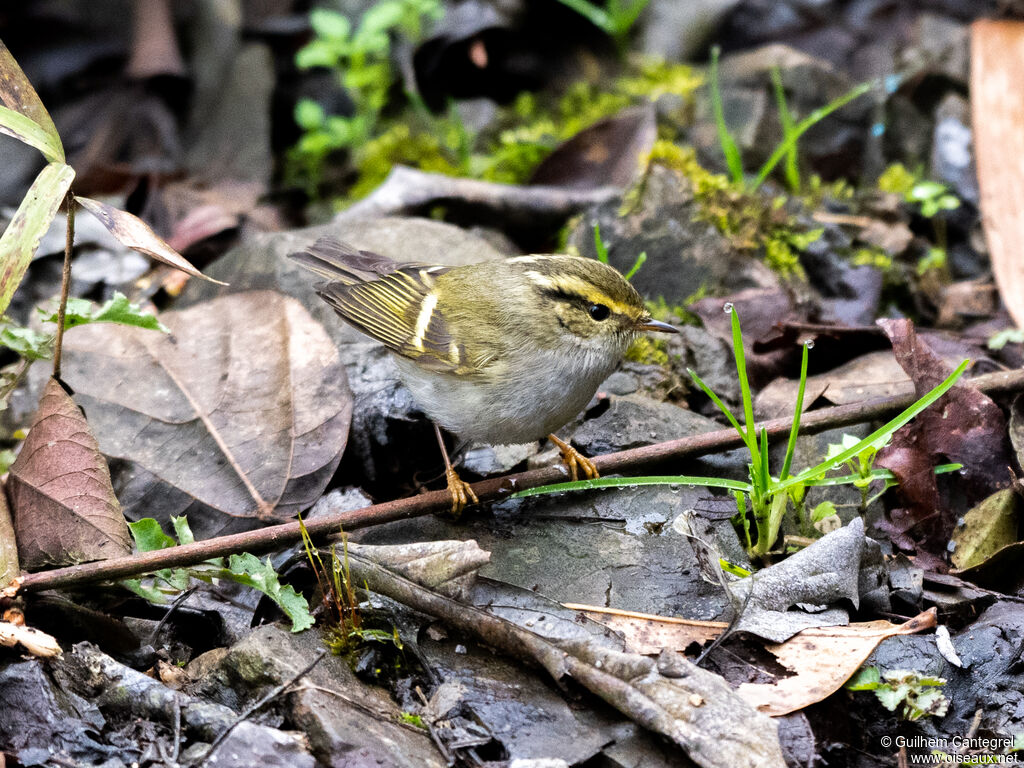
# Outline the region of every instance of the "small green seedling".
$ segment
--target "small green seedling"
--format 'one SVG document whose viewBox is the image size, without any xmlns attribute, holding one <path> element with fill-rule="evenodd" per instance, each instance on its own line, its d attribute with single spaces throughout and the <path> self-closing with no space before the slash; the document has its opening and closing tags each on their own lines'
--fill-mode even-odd
<svg viewBox="0 0 1024 768">
<path fill-rule="evenodd" d="M 880 428 L 826 458 L 823 462 L 794 475 L 790 474 L 803 407 L 810 343 L 803 345 L 798 393 L 782 467 L 777 477 L 769 469 L 768 434 L 763 425 L 759 430 L 753 415 L 753 399 L 748 380 L 740 320 L 731 303 L 727 303 L 723 309 L 730 315 L 734 356 L 741 393 L 743 416 L 742 424 L 715 392 L 708 387 L 694 371 L 688 371 L 695 384 L 713 401 L 740 436 L 749 454 L 749 482 L 698 476 L 659 476 L 628 478 L 603 478 L 550 485 L 518 492 L 519 497 L 562 491 L 610 487 L 633 487 L 641 485 L 687 485 L 729 490 L 736 498 L 737 512 L 734 520 L 740 528 L 749 554 L 754 558 L 764 558 L 775 544 L 784 515 L 790 503 L 801 504 L 807 487 L 862 483 L 876 480 L 895 481 L 894 475 L 887 470 L 861 471 L 861 456 L 873 459 L 874 453 L 887 443 L 895 432 L 947 392 L 963 374 L 971 361 L 966 360 L 940 384 Z M 851 461 L 855 462 L 856 473 L 828 478 L 827 473 Z M 955 471 L 960 465 L 942 465 L 936 472 Z M 750 521 L 752 515 L 756 530 L 756 538 L 751 538 Z"/>
<path fill-rule="evenodd" d="M 193 578 L 208 583 L 226 580 L 256 589 L 274 601 L 291 620 L 293 633 L 312 627 L 314 623 L 306 599 L 291 586 L 281 584 L 269 558 L 264 561 L 249 553 L 232 554 L 225 565 L 224 558 L 214 558 L 187 568 L 161 569 L 147 576 L 121 580 L 121 585 L 150 602 L 164 605 L 170 596 L 177 595 L 190 587 Z M 152 518 L 145 518 L 128 524 L 138 552 L 153 551 L 192 543 L 194 538 L 186 517 L 171 517 L 176 538 L 165 534 L 158 521 Z"/>
<path fill-rule="evenodd" d="M 600 6 L 587 0 L 558 0 L 564 5 L 577 12 L 616 41 L 620 48 L 624 47 L 631 28 L 651 0 L 608 0 Z"/>
<path fill-rule="evenodd" d="M 797 191 L 800 185 L 796 156 L 798 142 L 805 132 L 832 113 L 876 87 L 876 81 L 861 83 L 823 107 L 814 110 L 805 119 L 795 122 L 786 102 L 780 75 L 776 69 L 772 75 L 774 88 L 784 134 L 783 139 L 758 171 L 754 179 L 748 183 L 745 178 L 740 151 L 726 123 L 718 75 L 720 48 L 714 45 L 711 52 L 709 72 L 712 107 L 719 141 L 732 182 L 744 191 L 751 192 L 757 190 L 781 161 L 786 160 L 786 180 L 792 190 Z"/>
<path fill-rule="evenodd" d="M 608 249 L 600 234 L 599 224 L 595 222 L 594 227 L 594 243 L 598 261 L 604 264 L 609 264 Z M 631 280 L 643 265 L 648 257 L 645 251 L 638 255 L 633 265 L 630 269 L 624 276 L 626 280 Z"/>
<path fill-rule="evenodd" d="M 890 711 L 899 711 L 900 716 L 905 720 L 914 721 L 930 716 L 943 717 L 948 710 L 949 702 L 940 688 L 946 684 L 945 678 L 923 675 L 915 671 L 899 670 L 892 670 L 882 673 L 876 666 L 861 668 L 845 686 L 850 691 L 873 691 L 883 706 Z"/>
</svg>

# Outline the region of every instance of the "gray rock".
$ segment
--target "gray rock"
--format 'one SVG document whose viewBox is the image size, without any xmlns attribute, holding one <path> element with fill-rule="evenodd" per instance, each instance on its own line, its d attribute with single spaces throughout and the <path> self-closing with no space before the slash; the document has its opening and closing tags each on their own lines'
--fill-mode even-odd
<svg viewBox="0 0 1024 768">
<path fill-rule="evenodd" d="M 721 20 L 740 0 L 693 0 L 689 3 L 676 0 L 652 0 L 640 18 L 640 34 L 642 50 L 646 54 L 674 61 L 689 60 L 697 55 L 717 28 Z"/>
<path fill-rule="evenodd" d="M 688 181 L 672 170 L 656 165 L 651 168 L 636 205 L 623 215 L 620 198 L 598 206 L 581 218 L 570 234 L 568 242 L 582 254 L 595 258 L 594 225 L 599 223 L 602 239 L 608 248 L 610 264 L 624 272 L 630 269 L 639 253 L 646 252 L 648 258 L 645 266 L 632 278 L 632 282 L 643 295 L 650 298 L 664 297 L 670 304 L 682 303 L 703 285 L 710 292 L 728 292 L 776 284 L 775 276 L 755 257 L 737 252 L 713 225 L 696 220 L 699 211 Z"/>
<path fill-rule="evenodd" d="M 588 420 L 573 434 L 573 443 L 589 456 L 624 450 L 689 436 L 718 429 L 719 425 L 710 419 L 675 405 L 650 399 L 639 394 L 620 397 L 612 397 L 610 407 L 597 418 Z"/>
<path fill-rule="evenodd" d="M 969 27 L 945 16 L 926 12 L 918 15 L 911 26 L 908 43 L 902 48 L 899 62 L 901 69 L 922 70 L 928 73 L 943 75 L 949 78 L 955 86 L 966 90 L 969 82 L 970 60 Z"/>
<path fill-rule="evenodd" d="M 323 765 L 376 765 L 385 768 L 441 768 L 445 765 L 426 732 L 419 733 L 398 725 L 401 711 L 382 688 L 364 684 L 356 678 L 345 659 L 329 654 L 303 679 L 308 683 L 280 701 L 287 719 L 306 734 L 311 751 Z M 211 664 L 201 663 L 202 656 L 190 664 L 188 672 L 197 674 L 192 689 L 220 703 L 233 702 L 237 707 L 256 700 L 272 688 L 292 678 L 324 647 L 318 632 L 292 634 L 277 626 L 267 625 L 258 628 L 247 638 L 227 651 L 217 651 Z"/>
<path fill-rule="evenodd" d="M 945 182 L 958 197 L 975 205 L 979 204 L 979 191 L 973 147 L 973 136 L 970 124 L 970 106 L 966 99 L 954 93 L 950 93 L 940 103 L 935 114 L 935 124 L 931 160 L 931 178 Z"/>
<path fill-rule="evenodd" d="M 514 499 L 477 511 L 458 524 L 439 518 L 421 518 L 369 528 L 352 534 L 363 544 L 395 544 L 434 539 L 471 538 L 492 555 L 490 563 L 481 569 L 480 576 L 520 587 L 558 601 L 585 603 L 700 620 L 718 620 L 729 615 L 729 603 L 718 585 L 705 582 L 687 538 L 672 525 L 682 509 L 692 508 L 714 494 L 705 489 L 682 486 L 641 486 Z M 716 529 L 733 543 L 721 551 L 732 551 L 740 547 L 727 520 Z"/>
</svg>

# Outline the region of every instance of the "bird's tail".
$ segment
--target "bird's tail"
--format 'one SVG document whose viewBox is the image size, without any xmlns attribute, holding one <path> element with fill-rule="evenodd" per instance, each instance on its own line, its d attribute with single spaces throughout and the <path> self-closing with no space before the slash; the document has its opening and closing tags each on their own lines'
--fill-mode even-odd
<svg viewBox="0 0 1024 768">
<path fill-rule="evenodd" d="M 400 266 L 393 260 L 369 251 L 361 250 L 332 237 L 321 237 L 309 248 L 289 254 L 288 258 L 326 279 L 347 284 L 359 283 L 394 272 Z"/>
</svg>

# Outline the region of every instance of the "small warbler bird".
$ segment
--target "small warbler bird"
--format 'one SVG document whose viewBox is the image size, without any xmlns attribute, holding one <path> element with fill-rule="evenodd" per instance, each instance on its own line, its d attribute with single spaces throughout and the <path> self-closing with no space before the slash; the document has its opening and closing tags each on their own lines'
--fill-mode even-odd
<svg viewBox="0 0 1024 768">
<path fill-rule="evenodd" d="M 531 255 L 454 267 L 396 262 L 386 257 L 356 249 L 331 238 L 322 238 L 307 250 L 290 254 L 290 258 L 329 281 L 316 286 L 318 294 L 348 323 L 393 351 L 400 377 L 424 412 L 432 419 L 444 460 L 453 513 L 459 514 L 469 501 L 479 502 L 473 490 L 453 469 L 438 424 L 465 441 L 493 444 L 523 444 L 547 436 L 559 449 L 573 480 L 582 472 L 588 478 L 598 477 L 595 464 L 553 434 L 585 408 L 600 384 L 615 368 L 632 341 L 643 331 L 678 332 L 670 325 L 653 319 L 636 290 L 614 268 L 595 260 L 565 255 Z"/>
</svg>

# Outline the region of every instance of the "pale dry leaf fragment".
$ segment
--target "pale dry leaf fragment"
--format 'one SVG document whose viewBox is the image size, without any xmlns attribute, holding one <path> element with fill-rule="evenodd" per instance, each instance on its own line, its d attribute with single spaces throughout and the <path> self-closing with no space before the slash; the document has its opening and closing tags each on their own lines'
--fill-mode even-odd
<svg viewBox="0 0 1024 768">
<path fill-rule="evenodd" d="M 727 628 L 728 624 L 721 622 L 691 620 L 647 614 L 566 602 L 563 607 L 582 612 L 588 618 L 612 629 L 622 637 L 628 651 L 646 655 L 656 655 L 666 648 L 682 652 L 693 643 L 702 644 L 715 639 Z"/>
<path fill-rule="evenodd" d="M 380 564 L 420 584 L 457 599 L 468 600 L 478 570 L 490 561 L 490 552 L 481 549 L 475 540 L 451 540 L 443 541 L 413 542 L 399 545 L 362 545 L 349 542 L 348 549 L 352 554 L 361 556 Z M 341 553 L 338 546 L 339 558 Z"/>
<path fill-rule="evenodd" d="M 50 658 L 62 654 L 62 649 L 54 637 L 39 630 L 26 626 L 18 625 L 8 622 L 0 622 L 0 646 L 14 647 L 19 644 L 29 653 L 35 656 L 43 658 Z"/>
<path fill-rule="evenodd" d="M 993 270 L 1002 300 L 1017 326 L 1024 326 L 1024 260 L 1021 249 L 1024 242 L 1024 168 L 1019 161 L 1024 155 L 1024 133 L 1019 129 L 1024 115 L 1024 90 L 1019 87 L 1020 72 L 1024 69 L 1024 25 L 1016 21 L 977 20 L 971 27 L 971 109 L 983 225 Z"/>
<path fill-rule="evenodd" d="M 95 216 L 122 244 L 158 261 L 165 263 L 190 275 L 223 285 L 220 281 L 215 280 L 204 275 L 156 234 L 147 224 L 134 215 L 96 200 L 75 196 L 75 202 Z"/>
<path fill-rule="evenodd" d="M 122 460 L 121 469 L 130 480 L 120 494 L 129 517 L 182 515 L 199 511 L 194 505 L 231 517 L 289 517 L 311 505 L 320 495 L 339 462 L 347 440 L 352 408 L 351 394 L 337 349 L 321 325 L 296 301 L 269 290 L 229 295 L 159 317 L 172 333 L 167 335 L 121 325 L 97 324 L 74 328 L 66 335 L 63 375 L 88 413 L 103 454 Z M 214 513 L 189 518 L 198 538 L 217 532 Z"/>
<path fill-rule="evenodd" d="M 761 711 L 774 717 L 790 713 L 822 700 L 838 690 L 858 669 L 882 640 L 893 635 L 917 633 L 936 625 L 936 610 L 931 608 L 899 626 L 883 620 L 833 627 L 819 627 L 804 630 L 783 643 L 765 646 L 780 664 L 796 673 L 792 676 L 782 678 L 772 684 L 744 683 L 736 690 L 740 697 Z"/>
<path fill-rule="evenodd" d="M 58 381 L 51 378 L 44 389 L 34 421 L 20 453 L 10 469 L 8 489 L 22 566 L 31 569 L 47 565 L 64 565 L 111 558 L 131 553 L 131 540 L 128 528 L 113 490 L 107 465 L 83 413 Z"/>
</svg>

